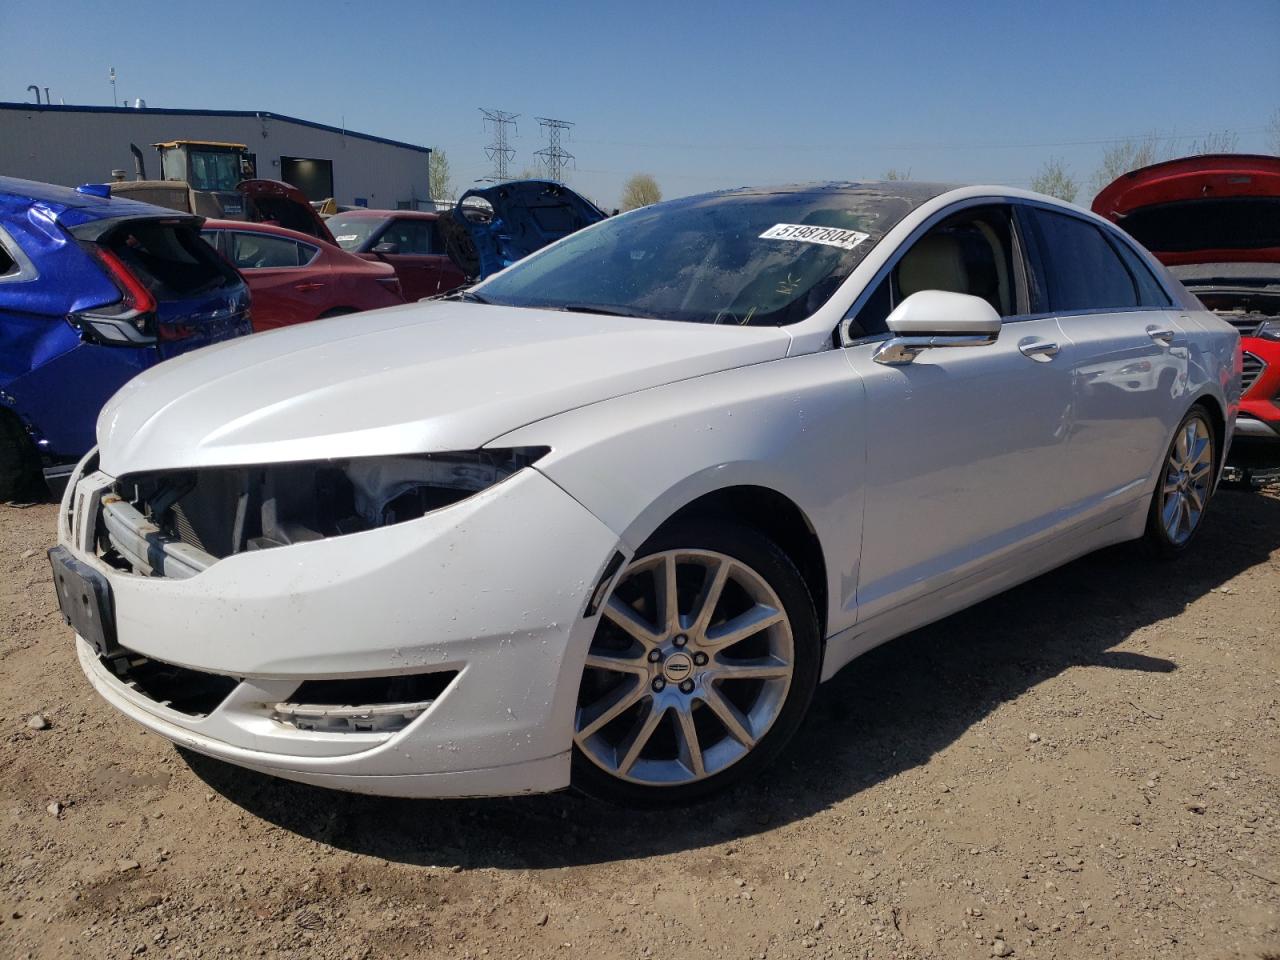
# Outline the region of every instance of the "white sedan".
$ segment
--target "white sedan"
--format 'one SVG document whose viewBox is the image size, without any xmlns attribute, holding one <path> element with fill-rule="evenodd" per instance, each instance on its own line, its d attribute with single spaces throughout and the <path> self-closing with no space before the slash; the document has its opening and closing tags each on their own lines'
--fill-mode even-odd
<svg viewBox="0 0 1280 960">
<path fill-rule="evenodd" d="M 318 322 L 205 349 L 140 374 L 102 412 L 96 449 L 80 464 L 64 499 L 52 561 L 64 615 L 76 630 L 80 664 L 101 696 L 142 725 L 194 751 L 299 781 L 379 795 L 493 795 L 566 788 L 633 805 L 691 801 L 754 773 L 775 757 L 802 722 L 819 683 L 872 647 L 1105 545 L 1140 539 L 1165 557 L 1183 553 L 1198 532 L 1230 441 L 1239 393 L 1239 339 L 1121 230 L 1081 209 L 1019 190 L 893 182 L 737 190 L 671 201 L 607 220 L 558 242 L 455 298 Z"/>
</svg>

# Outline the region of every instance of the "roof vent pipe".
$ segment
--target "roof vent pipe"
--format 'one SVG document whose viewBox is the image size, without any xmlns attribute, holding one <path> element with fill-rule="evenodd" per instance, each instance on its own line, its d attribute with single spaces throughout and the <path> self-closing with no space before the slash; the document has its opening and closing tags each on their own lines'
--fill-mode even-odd
<svg viewBox="0 0 1280 960">
<path fill-rule="evenodd" d="M 136 179 L 140 181 L 146 180 L 145 167 L 145 163 L 142 152 L 136 144 L 130 142 L 130 150 L 134 158 L 134 162 Z"/>
</svg>

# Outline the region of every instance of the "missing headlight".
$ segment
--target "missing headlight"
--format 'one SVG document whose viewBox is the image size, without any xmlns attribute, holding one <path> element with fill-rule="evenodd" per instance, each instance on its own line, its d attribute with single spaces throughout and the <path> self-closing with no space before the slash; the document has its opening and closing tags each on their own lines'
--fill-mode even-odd
<svg viewBox="0 0 1280 960">
<path fill-rule="evenodd" d="M 126 476 L 117 483 L 116 493 L 158 528 L 161 540 L 177 540 L 217 558 L 249 550 L 258 550 L 348 534 L 412 520 L 467 498 L 510 477 L 548 452 L 546 447 L 512 448 L 180 471 Z M 114 563 L 109 542 L 104 557 Z"/>
<path fill-rule="evenodd" d="M 354 506 L 357 514 L 373 526 L 380 526 L 421 516 L 430 511 L 464 499 L 497 483 L 535 461 L 547 452 L 547 448 L 513 448 L 468 452 L 353 460 L 346 463 L 345 472 L 354 489 Z"/>
</svg>

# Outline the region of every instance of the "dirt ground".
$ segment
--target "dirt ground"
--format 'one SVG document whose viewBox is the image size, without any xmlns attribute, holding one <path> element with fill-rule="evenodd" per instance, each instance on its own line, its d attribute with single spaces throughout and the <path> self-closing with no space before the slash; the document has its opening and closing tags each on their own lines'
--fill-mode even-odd
<svg viewBox="0 0 1280 960">
<path fill-rule="evenodd" d="M 1123 549 L 1095 555 L 869 654 L 823 688 L 797 742 L 768 777 L 704 807 L 658 814 L 627 813 L 564 794 L 515 800 L 416 802 L 356 797 L 277 781 L 178 751 L 109 710 L 83 679 L 55 605 L 45 558 L 55 508 L 0 508 L 0 957 L 611 957 L 1098 958 L 1280 958 L 1280 495 L 1222 492 L 1193 555 L 1175 565 L 1154 565 Z M 35 713 L 48 719 L 47 730 L 28 726 Z"/>
</svg>

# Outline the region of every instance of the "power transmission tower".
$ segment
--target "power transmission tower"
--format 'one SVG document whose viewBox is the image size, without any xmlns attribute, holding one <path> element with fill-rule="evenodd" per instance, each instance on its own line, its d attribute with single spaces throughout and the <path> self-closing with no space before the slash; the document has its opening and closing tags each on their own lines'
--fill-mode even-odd
<svg viewBox="0 0 1280 960">
<path fill-rule="evenodd" d="M 535 156 L 541 157 L 549 179 L 562 182 L 566 163 L 575 159 L 573 155 L 562 149 L 561 144 L 562 134 L 569 132 L 574 124 L 566 121 L 541 117 L 537 117 L 541 129 L 547 140 L 547 146 L 535 152 Z"/>
<path fill-rule="evenodd" d="M 486 155 L 493 164 L 493 174 L 489 179 L 499 183 L 512 179 L 509 175 L 509 165 L 515 154 L 515 149 L 509 146 L 507 128 L 514 125 L 519 115 L 499 110 L 480 108 L 485 122 L 491 124 L 494 132 L 493 142 L 485 148 Z"/>
</svg>

